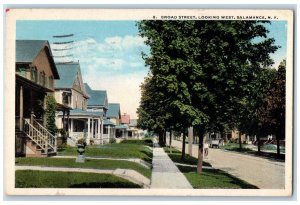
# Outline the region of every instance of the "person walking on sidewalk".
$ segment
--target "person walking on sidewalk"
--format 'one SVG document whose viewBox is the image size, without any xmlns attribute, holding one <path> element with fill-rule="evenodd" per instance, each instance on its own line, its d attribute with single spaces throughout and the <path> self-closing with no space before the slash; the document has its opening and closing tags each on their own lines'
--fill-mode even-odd
<svg viewBox="0 0 300 205">
<path fill-rule="evenodd" d="M 208 156 L 208 150 L 209 146 L 208 141 L 205 141 L 204 146 L 204 157 L 207 158 Z"/>
</svg>

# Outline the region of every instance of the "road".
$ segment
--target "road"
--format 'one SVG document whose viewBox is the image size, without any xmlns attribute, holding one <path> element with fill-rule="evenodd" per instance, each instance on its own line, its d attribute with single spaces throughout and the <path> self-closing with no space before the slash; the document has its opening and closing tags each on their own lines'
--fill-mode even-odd
<svg viewBox="0 0 300 205">
<path fill-rule="evenodd" d="M 263 158 L 230 151 L 223 150 L 210 148 L 209 151 L 208 158 L 204 160 L 208 162 L 215 168 L 220 169 L 225 171 L 258 187 L 264 189 L 284 189 L 285 185 L 285 163 Z M 172 145 L 180 150 L 181 150 L 182 144 L 180 141 L 172 140 Z M 198 146 L 193 144 L 192 156 L 197 158 L 198 154 Z M 186 144 L 186 153 L 188 153 L 188 144 Z M 169 142 L 169 140 L 166 141 Z"/>
</svg>

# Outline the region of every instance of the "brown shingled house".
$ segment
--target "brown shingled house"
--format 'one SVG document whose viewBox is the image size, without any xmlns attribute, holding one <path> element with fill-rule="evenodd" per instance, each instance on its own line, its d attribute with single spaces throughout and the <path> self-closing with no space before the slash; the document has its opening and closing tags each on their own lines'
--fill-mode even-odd
<svg viewBox="0 0 300 205">
<path fill-rule="evenodd" d="M 51 154 L 56 154 L 56 137 L 51 134 L 45 127 L 45 118 L 44 113 L 46 101 L 45 100 L 46 95 L 53 95 L 54 89 L 54 79 L 59 79 L 59 75 L 56 68 L 52 55 L 49 42 L 45 40 L 16 40 L 16 85 L 15 94 L 16 98 L 15 109 L 15 128 L 16 134 L 15 149 L 16 156 L 40 157 L 47 156 Z"/>
</svg>

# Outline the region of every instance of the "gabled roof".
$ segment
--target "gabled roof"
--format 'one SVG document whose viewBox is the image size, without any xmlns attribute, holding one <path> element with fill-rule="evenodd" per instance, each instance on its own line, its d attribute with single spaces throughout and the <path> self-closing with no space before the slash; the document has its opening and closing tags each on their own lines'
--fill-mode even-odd
<svg viewBox="0 0 300 205">
<path fill-rule="evenodd" d="M 33 61 L 44 46 L 47 41 L 43 40 L 16 40 L 16 62 L 29 63 L 30 63 Z"/>
<path fill-rule="evenodd" d="M 106 116 L 111 118 L 112 117 L 119 118 L 120 116 L 120 104 L 118 103 L 109 103 L 108 106 L 108 108 Z"/>
<path fill-rule="evenodd" d="M 42 49 L 46 48 L 46 50 L 45 51 L 49 60 L 51 68 L 53 73 L 54 79 L 59 79 L 59 75 L 56 67 L 54 61 L 49 42 L 46 40 L 16 40 L 16 63 L 32 63 L 34 60 L 38 55 Z"/>
<path fill-rule="evenodd" d="M 86 91 L 90 97 L 87 102 L 87 105 L 90 106 L 104 106 L 106 105 L 107 97 L 107 91 L 105 90 L 92 90 L 87 83 L 84 83 Z"/>
<path fill-rule="evenodd" d="M 54 82 L 55 88 L 72 88 L 78 72 L 79 72 L 80 68 L 80 67 L 79 63 L 70 63 L 66 64 L 56 64 L 56 65 L 60 78 L 59 80 L 55 80 L 55 84 Z"/>
</svg>

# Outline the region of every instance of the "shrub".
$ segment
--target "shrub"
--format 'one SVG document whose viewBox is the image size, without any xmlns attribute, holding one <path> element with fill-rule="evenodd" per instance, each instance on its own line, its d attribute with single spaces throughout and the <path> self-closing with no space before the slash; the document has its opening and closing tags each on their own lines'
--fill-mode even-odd
<svg viewBox="0 0 300 205">
<path fill-rule="evenodd" d="M 111 138 L 109 139 L 109 143 L 113 144 L 111 143 L 116 143 L 116 139 L 114 138 Z"/>
<path fill-rule="evenodd" d="M 128 144 L 141 144 L 149 146 L 153 147 L 151 146 L 153 146 L 153 142 L 152 139 L 148 138 L 144 138 L 146 139 L 138 140 L 134 139 L 124 140 L 121 142 L 119 143 Z"/>
<path fill-rule="evenodd" d="M 68 146 L 66 142 L 63 143 L 58 146 L 58 149 L 66 149 Z"/>
<path fill-rule="evenodd" d="M 57 131 L 57 128 L 55 122 L 56 103 L 56 101 L 54 97 L 50 95 L 47 95 L 46 98 L 46 108 L 45 112 L 46 118 L 46 127 L 49 132 L 54 135 Z"/>
<path fill-rule="evenodd" d="M 84 138 L 80 138 L 77 142 L 77 144 L 84 144 L 85 143 L 85 139 Z"/>
</svg>

